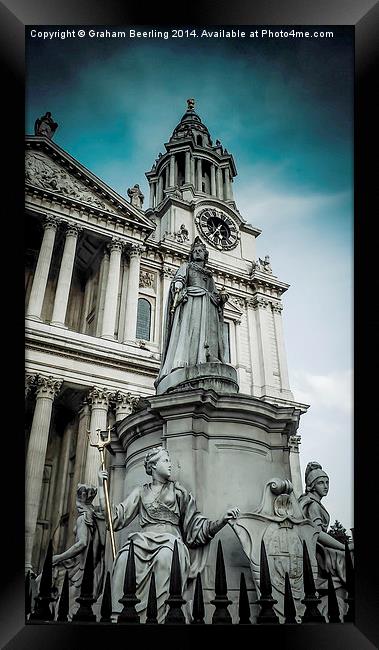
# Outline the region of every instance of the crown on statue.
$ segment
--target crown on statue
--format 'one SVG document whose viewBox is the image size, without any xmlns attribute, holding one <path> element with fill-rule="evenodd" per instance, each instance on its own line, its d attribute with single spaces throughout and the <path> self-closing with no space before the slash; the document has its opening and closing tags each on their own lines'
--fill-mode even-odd
<svg viewBox="0 0 379 650">
<path fill-rule="evenodd" d="M 207 250 L 206 245 L 202 241 L 199 236 L 196 236 L 193 242 L 191 247 L 191 251 L 193 251 L 194 248 L 198 246 L 202 247 L 205 250 Z"/>
</svg>

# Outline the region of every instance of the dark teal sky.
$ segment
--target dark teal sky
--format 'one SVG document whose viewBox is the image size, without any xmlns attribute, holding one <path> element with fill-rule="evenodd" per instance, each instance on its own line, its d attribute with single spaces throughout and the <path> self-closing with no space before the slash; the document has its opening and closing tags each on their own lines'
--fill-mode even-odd
<svg viewBox="0 0 379 650">
<path fill-rule="evenodd" d="M 285 165 L 282 177 L 286 187 L 301 185 L 311 190 L 326 186 L 332 190 L 345 189 L 351 174 L 352 82 L 352 60 L 351 33 L 340 28 L 339 36 L 331 40 L 195 40 L 117 40 L 85 39 L 42 41 L 30 38 L 27 50 L 27 131 L 32 132 L 35 117 L 49 108 L 60 125 L 55 139 L 122 192 L 131 175 L 138 175 L 140 181 L 183 113 L 187 97 L 195 97 L 197 110 L 207 124 L 214 138 L 218 137 L 235 156 L 242 174 L 244 165 L 253 162 Z"/>
<path fill-rule="evenodd" d="M 197 112 L 207 126 L 214 141 L 218 138 L 234 157 L 238 173 L 234 183 L 234 196 L 244 218 L 264 231 L 257 241 L 257 255 L 270 254 L 274 273 L 292 286 L 285 295 L 283 315 L 291 385 L 297 399 L 313 404 L 301 425 L 303 466 L 316 455 L 325 467 L 341 473 L 341 484 L 346 485 L 346 472 L 350 472 L 351 456 L 346 440 L 351 434 L 352 305 L 353 142 L 353 29 L 332 27 L 334 39 L 206 39 L 187 40 L 73 39 L 46 41 L 27 38 L 26 132 L 33 133 L 35 119 L 49 110 L 59 125 L 53 140 L 125 197 L 127 188 L 139 182 L 148 204 L 148 192 L 145 176 L 186 109 L 186 98 L 195 97 Z M 346 505 L 346 495 L 341 493 L 338 513 L 333 514 L 347 525 L 352 525 L 350 504 Z M 333 454 L 345 444 L 345 457 L 336 464 Z M 65 29 L 44 26 L 43 30 Z"/>
</svg>

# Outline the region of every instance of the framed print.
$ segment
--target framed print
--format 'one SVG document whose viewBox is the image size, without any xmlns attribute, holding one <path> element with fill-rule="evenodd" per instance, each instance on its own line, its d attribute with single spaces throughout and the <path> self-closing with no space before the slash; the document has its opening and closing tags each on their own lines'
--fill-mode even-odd
<svg viewBox="0 0 379 650">
<path fill-rule="evenodd" d="M 217 20 L 208 12 L 146 23 L 115 5 L 67 10 L 48 8 L 2 8 L 6 73 L 15 87 L 14 104 L 8 117 L 15 205 L 11 212 L 25 215 L 25 248 L 11 282 L 25 266 L 25 356 L 20 353 L 14 385 L 26 375 L 25 438 L 7 431 L 5 525 L 8 543 L 1 614 L 5 647 L 79 644 L 132 632 L 135 642 L 176 642 L 183 648 L 214 636 L 251 635 L 267 643 L 289 642 L 292 647 L 374 647 L 376 636 L 371 531 L 375 518 L 369 493 L 374 490 L 369 414 L 368 362 L 374 355 L 375 320 L 367 314 L 373 268 L 369 244 L 376 240 L 365 220 L 372 171 L 365 157 L 370 146 L 371 82 L 376 10 L 369 5 L 349 16 L 343 2 L 315 15 L 292 5 L 271 17 L 267 7 L 220 9 Z M 354 550 L 355 615 L 352 623 L 352 576 L 347 547 Z M 16 351 L 24 328 L 23 307 L 14 330 Z M 23 124 L 25 152 L 18 147 Z"/>
</svg>

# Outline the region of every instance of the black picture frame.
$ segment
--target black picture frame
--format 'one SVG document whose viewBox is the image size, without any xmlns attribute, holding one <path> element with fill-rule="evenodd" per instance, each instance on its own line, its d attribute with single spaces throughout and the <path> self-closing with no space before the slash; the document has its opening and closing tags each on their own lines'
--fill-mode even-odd
<svg viewBox="0 0 379 650">
<path fill-rule="evenodd" d="M 372 447 L 376 433 L 375 404 L 376 380 L 370 381 L 370 368 L 378 368 L 378 354 L 374 344 L 378 329 L 375 306 L 374 282 L 376 254 L 375 220 L 368 217 L 374 209 L 375 166 L 370 163 L 370 150 L 374 153 L 373 137 L 375 128 L 373 99 L 379 11 L 375 0 L 358 1 L 340 0 L 275 0 L 220 2 L 197 7 L 183 2 L 180 12 L 159 4 L 147 11 L 116 0 L 81 0 L 61 2 L 57 0 L 10 0 L 0 3 L 1 57 L 4 68 L 2 77 L 5 112 L 2 129 L 8 177 L 3 189 L 5 208 L 3 215 L 3 252 L 11 250 L 11 265 L 4 270 L 5 341 L 13 337 L 11 363 L 6 365 L 7 388 L 3 394 L 4 410 L 8 417 L 3 421 L 2 460 L 2 537 L 5 544 L 1 557 L 0 604 L 0 643 L 5 648 L 70 648 L 130 645 L 131 639 L 143 647 L 153 639 L 155 647 L 175 642 L 175 648 L 203 647 L 223 641 L 227 646 L 250 635 L 249 646 L 300 648 L 310 650 L 323 648 L 368 649 L 379 643 L 377 584 L 375 580 L 376 550 L 376 457 Z M 75 24 L 134 25 L 148 23 L 156 26 L 221 25 L 351 25 L 355 27 L 356 92 L 355 97 L 355 436 L 354 448 L 355 466 L 355 512 L 356 624 L 303 625 L 299 626 L 254 626 L 247 630 L 240 626 L 171 628 L 140 626 L 137 631 L 122 626 L 62 625 L 26 625 L 24 618 L 24 448 L 20 419 L 24 362 L 22 345 L 23 327 L 22 283 L 23 252 L 20 235 L 24 201 L 23 195 L 24 77 L 24 25 L 71 25 Z M 17 309 L 7 310 L 15 296 Z"/>
</svg>

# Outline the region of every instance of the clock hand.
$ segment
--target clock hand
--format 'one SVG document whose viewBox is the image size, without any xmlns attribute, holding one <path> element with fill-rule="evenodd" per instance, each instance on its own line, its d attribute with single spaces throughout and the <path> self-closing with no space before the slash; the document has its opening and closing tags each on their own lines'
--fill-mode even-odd
<svg viewBox="0 0 379 650">
<path fill-rule="evenodd" d="M 217 233 L 218 235 L 218 233 L 220 230 L 223 224 L 221 224 L 213 231 L 214 232 L 209 235 L 212 236 L 213 239 Z"/>
</svg>

